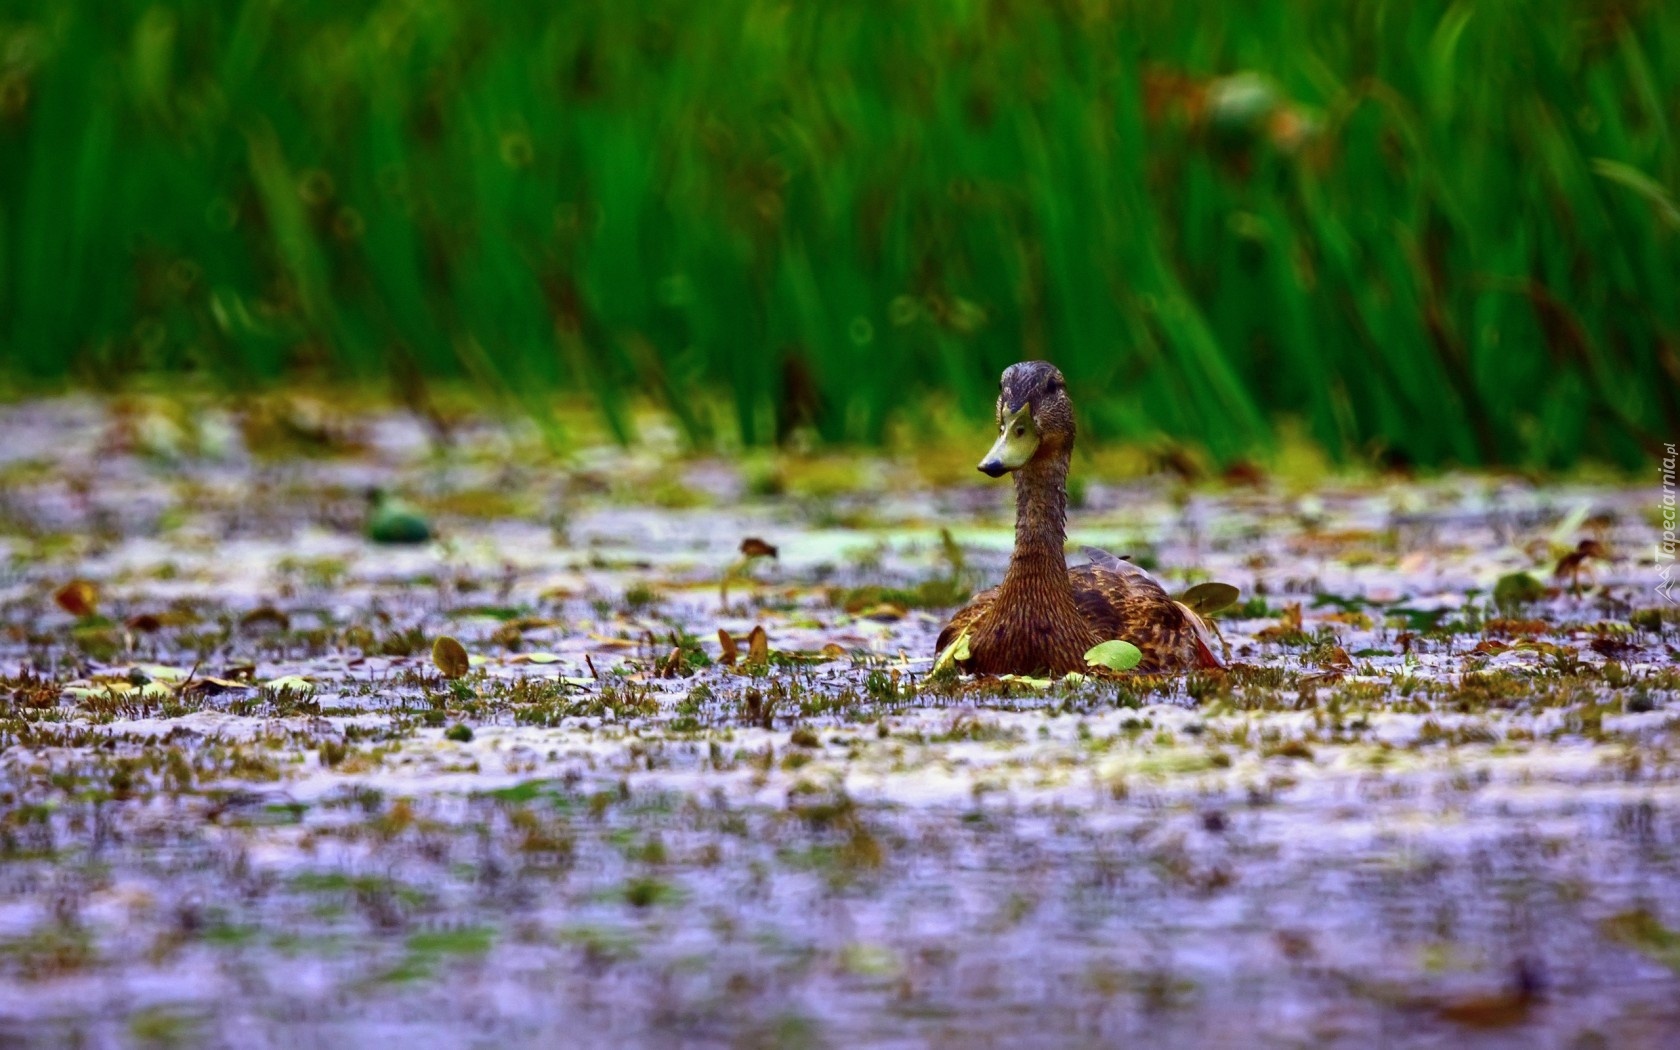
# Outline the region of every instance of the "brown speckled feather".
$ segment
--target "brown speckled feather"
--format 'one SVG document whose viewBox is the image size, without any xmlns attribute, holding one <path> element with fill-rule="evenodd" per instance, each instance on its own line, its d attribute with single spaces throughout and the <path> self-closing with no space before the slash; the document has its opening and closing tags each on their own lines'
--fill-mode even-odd
<svg viewBox="0 0 1680 1050">
<path fill-rule="evenodd" d="M 972 629 L 973 624 L 988 610 L 996 598 L 1000 588 L 994 587 L 976 594 L 969 603 L 957 612 L 939 634 L 936 644 L 936 652 L 941 652 L 957 639 L 965 629 Z"/>
<path fill-rule="evenodd" d="M 1143 569 L 1094 548 L 1084 548 L 1092 563 L 1068 570 L 1076 602 L 1084 619 L 1104 640 L 1118 638 L 1137 644 L 1144 658 L 1135 670 L 1146 673 L 1222 666 L 1209 645 L 1211 633 L 1199 615 L 1171 597 L 1155 579 Z"/>
<path fill-rule="evenodd" d="M 1066 571 L 1084 630 L 1076 636 L 1082 651 L 1103 640 L 1124 639 L 1140 647 L 1144 659 L 1135 670 L 1139 673 L 1156 673 L 1222 666 L 1211 648 L 1209 630 L 1195 612 L 1173 599 L 1155 579 L 1139 567 L 1091 548 L 1085 549 L 1093 564 L 1077 566 Z M 1001 644 L 1013 652 L 1027 646 L 1008 643 L 1009 630 L 981 637 L 981 620 L 992 610 L 1000 589 L 996 587 L 978 593 L 940 633 L 935 650 L 940 653 L 966 630 L 970 630 L 972 659 L 963 665 L 970 671 L 982 671 L 980 654 Z M 1008 625 L 1017 622 L 1000 611 L 995 620 Z"/>
</svg>

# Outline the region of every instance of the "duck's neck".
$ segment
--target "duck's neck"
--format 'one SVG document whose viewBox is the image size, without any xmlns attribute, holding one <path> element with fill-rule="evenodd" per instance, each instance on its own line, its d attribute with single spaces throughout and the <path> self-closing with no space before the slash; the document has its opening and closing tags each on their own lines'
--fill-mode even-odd
<svg viewBox="0 0 1680 1050">
<path fill-rule="evenodd" d="M 1063 453 L 1036 460 L 1015 472 L 1016 504 L 1015 548 L 1002 587 L 1004 593 L 1013 597 L 1026 597 L 1029 593 L 1038 600 L 1064 598 L 1071 607 L 1073 598 L 1064 551 L 1066 532 L 1066 483 L 1070 457 Z"/>
</svg>

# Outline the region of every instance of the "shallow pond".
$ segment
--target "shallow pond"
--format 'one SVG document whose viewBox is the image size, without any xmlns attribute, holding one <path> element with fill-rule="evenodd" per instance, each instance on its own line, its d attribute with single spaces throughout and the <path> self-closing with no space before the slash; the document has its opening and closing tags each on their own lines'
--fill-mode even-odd
<svg viewBox="0 0 1680 1050">
<path fill-rule="evenodd" d="M 1129 554 L 1177 588 L 1218 578 L 1245 595 L 1219 622 L 1231 670 L 1186 678 L 1047 682 L 930 678 L 933 639 L 956 601 L 1000 577 L 1010 544 L 1009 489 L 977 476 L 961 450 L 906 459 L 748 455 L 736 461 L 682 456 L 656 439 L 634 452 L 594 445 L 557 459 L 532 434 L 469 420 L 443 425 L 278 396 L 246 407 L 57 399 L 0 408 L 0 1039 L 27 1045 L 1063 1046 L 1671 1046 L 1680 1024 L 1680 619 L 1655 588 L 1656 484 L 1534 485 L 1514 477 L 1118 483 L 1081 461 L 1070 540 Z M 435 533 L 425 544 L 381 546 L 363 535 L 370 485 L 403 494 Z M 447 634 L 471 655 L 465 677 L 442 676 L 432 646 Z M 1553 575 L 1584 539 L 1596 553 Z M 749 537 L 777 550 L 747 559 Z M 749 659 L 756 626 L 769 651 Z"/>
</svg>

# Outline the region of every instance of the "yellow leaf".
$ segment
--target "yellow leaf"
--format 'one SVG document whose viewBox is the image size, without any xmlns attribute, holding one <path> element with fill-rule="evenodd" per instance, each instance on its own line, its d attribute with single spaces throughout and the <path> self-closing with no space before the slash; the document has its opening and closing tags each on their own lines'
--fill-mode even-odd
<svg viewBox="0 0 1680 1050">
<path fill-rule="evenodd" d="M 947 646 L 939 655 L 929 674 L 936 674 L 948 666 L 970 659 L 970 632 L 965 628 L 954 641 Z"/>
<path fill-rule="evenodd" d="M 57 604 L 67 612 L 79 618 L 90 616 L 94 611 L 97 601 L 97 590 L 91 582 L 81 579 L 75 579 L 63 585 L 54 592 L 54 598 Z"/>
<path fill-rule="evenodd" d="M 455 638 L 446 635 L 440 637 L 435 641 L 432 652 L 433 662 L 445 678 L 458 679 L 463 677 L 468 673 L 470 666 L 469 656 L 463 645 Z"/>
</svg>

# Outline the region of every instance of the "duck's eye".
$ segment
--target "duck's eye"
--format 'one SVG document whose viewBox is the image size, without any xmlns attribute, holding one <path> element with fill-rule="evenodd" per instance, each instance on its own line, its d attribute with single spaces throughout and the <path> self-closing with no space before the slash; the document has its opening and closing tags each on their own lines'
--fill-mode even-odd
<svg viewBox="0 0 1680 1050">
<path fill-rule="evenodd" d="M 1060 392 L 1063 388 L 1060 380 L 1051 380 L 1048 384 L 1046 389 L 1049 394 L 1055 394 Z"/>
</svg>

